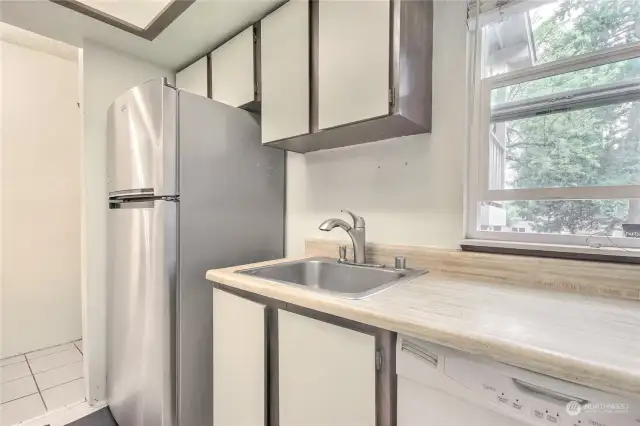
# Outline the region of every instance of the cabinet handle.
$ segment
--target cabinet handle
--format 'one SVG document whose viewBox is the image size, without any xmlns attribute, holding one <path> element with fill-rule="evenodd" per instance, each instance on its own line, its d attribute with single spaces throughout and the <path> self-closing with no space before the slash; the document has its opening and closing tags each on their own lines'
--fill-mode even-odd
<svg viewBox="0 0 640 426">
<path fill-rule="evenodd" d="M 512 378 L 515 385 L 520 389 L 529 394 L 533 394 L 545 396 L 560 402 L 564 404 L 575 401 L 581 405 L 584 405 L 588 403 L 588 400 L 549 389 L 514 378 Z"/>
</svg>

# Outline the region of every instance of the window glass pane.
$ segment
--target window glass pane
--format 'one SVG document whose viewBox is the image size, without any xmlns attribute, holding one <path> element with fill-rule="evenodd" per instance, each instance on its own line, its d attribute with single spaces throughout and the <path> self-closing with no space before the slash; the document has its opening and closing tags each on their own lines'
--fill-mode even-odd
<svg viewBox="0 0 640 426">
<path fill-rule="evenodd" d="M 477 229 L 503 232 L 534 233 L 544 233 L 564 235 L 598 235 L 616 237 L 640 238 L 640 199 L 626 200 L 561 200 L 539 201 L 509 201 L 498 203 L 480 203 L 480 220 Z"/>
<path fill-rule="evenodd" d="M 578 55 L 594 52 L 606 48 L 640 41 L 639 35 L 640 29 L 638 12 L 640 8 L 640 0 L 562 0 L 539 6 L 526 12 L 509 16 L 501 21 L 485 26 L 483 30 L 483 77 L 486 77 Z"/>
<path fill-rule="evenodd" d="M 491 98 L 492 106 L 498 105 L 510 102 L 520 101 L 536 97 L 560 93 L 571 90 L 590 88 L 600 85 L 625 81 L 640 77 L 640 58 L 635 58 L 630 60 L 620 61 L 604 65 L 526 82 L 510 86 L 502 87 L 492 90 Z"/>
<path fill-rule="evenodd" d="M 532 117 L 492 124 L 490 129 L 489 148 L 489 189 L 511 189 L 557 187 L 607 186 L 634 184 L 640 184 L 640 102 L 625 103 Z"/>
</svg>

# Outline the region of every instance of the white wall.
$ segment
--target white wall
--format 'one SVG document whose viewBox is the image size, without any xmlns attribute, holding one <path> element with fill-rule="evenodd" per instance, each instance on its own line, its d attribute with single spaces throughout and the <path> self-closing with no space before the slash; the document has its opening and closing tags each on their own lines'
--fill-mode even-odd
<svg viewBox="0 0 640 426">
<path fill-rule="evenodd" d="M 327 233 L 318 230 L 318 225 L 327 218 L 338 216 L 348 219 L 339 209 L 348 207 L 366 218 L 367 241 L 391 244 L 456 247 L 463 236 L 463 195 L 465 120 L 466 12 L 464 1 L 448 0 L 436 0 L 434 6 L 433 109 L 433 128 L 431 134 L 414 136 L 303 155 L 287 153 L 287 215 L 286 232 L 287 256 L 303 255 L 305 238 L 349 239 L 339 228 Z"/>
<path fill-rule="evenodd" d="M 2 195 L 1 249 L 2 260 L 0 321 L 1 325 L 0 358 L 80 339 L 81 335 L 80 260 L 80 171 L 81 115 L 78 107 L 77 62 L 5 41 L 0 41 L 1 57 L 1 162 L 0 186 Z"/>
<path fill-rule="evenodd" d="M 106 137 L 107 113 L 108 108 L 115 98 L 125 91 L 148 80 L 166 76 L 173 84 L 175 77 L 173 72 L 155 65 L 115 51 L 87 40 L 84 44 L 81 59 L 83 86 L 83 171 L 84 180 L 82 222 L 82 248 L 83 252 L 82 269 L 84 343 L 85 355 L 85 377 L 89 377 L 89 402 L 105 400 L 106 360 L 106 312 L 107 210 L 107 201 L 108 195 L 106 169 L 107 141 Z"/>
</svg>

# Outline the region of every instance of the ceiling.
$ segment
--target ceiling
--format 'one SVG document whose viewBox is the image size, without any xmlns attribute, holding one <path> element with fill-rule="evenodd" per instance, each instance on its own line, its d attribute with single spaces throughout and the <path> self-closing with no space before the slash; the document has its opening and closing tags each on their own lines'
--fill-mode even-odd
<svg viewBox="0 0 640 426">
<path fill-rule="evenodd" d="M 45 37 L 29 31 L 0 22 L 0 40 L 19 45 L 35 50 L 48 53 L 57 56 L 73 61 L 77 61 L 78 55 L 78 48 L 62 42 Z"/>
<path fill-rule="evenodd" d="M 172 69 L 178 70 L 191 63 L 242 30 L 257 21 L 284 2 L 281 0 L 197 0 L 154 39 L 150 41 L 47 0 L 0 0 L 0 21 L 58 40 L 81 47 L 84 39 L 90 39 L 115 49 Z M 133 6 L 136 1 L 129 1 Z"/>
</svg>

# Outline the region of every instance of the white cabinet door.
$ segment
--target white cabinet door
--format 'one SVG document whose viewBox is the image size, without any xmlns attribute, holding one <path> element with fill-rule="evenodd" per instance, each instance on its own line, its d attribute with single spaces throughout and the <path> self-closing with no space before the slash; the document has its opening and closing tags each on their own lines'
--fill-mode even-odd
<svg viewBox="0 0 640 426">
<path fill-rule="evenodd" d="M 279 310 L 278 315 L 279 398 L 279 426 L 376 426 L 375 337 L 288 312 Z"/>
<path fill-rule="evenodd" d="M 323 129 L 389 114 L 390 24 L 390 0 L 362 1 L 319 0 L 318 62 L 318 128 Z"/>
<path fill-rule="evenodd" d="M 261 109 L 262 139 L 263 143 L 309 133 L 309 0 L 291 0 L 261 21 Z"/>
<path fill-rule="evenodd" d="M 251 26 L 215 50 L 211 54 L 211 73 L 212 99 L 236 107 L 244 105 L 254 101 L 254 55 L 253 26 Z"/>
<path fill-rule="evenodd" d="M 207 68 L 207 57 L 205 56 L 176 74 L 176 87 L 207 98 L 208 75 Z"/>
<path fill-rule="evenodd" d="M 213 363 L 214 369 L 213 410 L 214 426 L 265 426 L 266 398 L 265 388 L 266 384 L 265 358 L 266 336 L 265 306 L 214 288 L 213 303 Z"/>
</svg>

